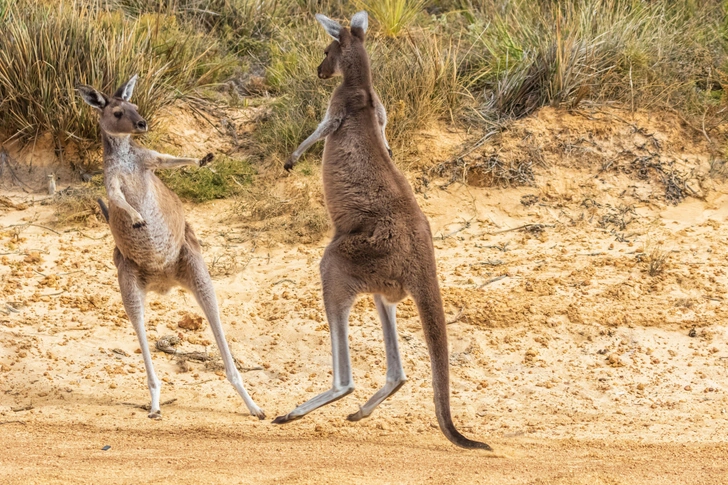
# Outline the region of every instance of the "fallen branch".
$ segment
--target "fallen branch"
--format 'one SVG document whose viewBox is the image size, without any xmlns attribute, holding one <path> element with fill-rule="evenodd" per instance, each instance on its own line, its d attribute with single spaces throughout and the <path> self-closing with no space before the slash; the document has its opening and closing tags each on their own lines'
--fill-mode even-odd
<svg viewBox="0 0 728 485">
<path fill-rule="evenodd" d="M 0 196 L 0 206 L 7 207 L 9 207 L 16 210 L 24 210 L 28 208 L 29 207 L 25 204 L 21 203 L 16 204 L 9 198 L 4 196 Z"/>
<path fill-rule="evenodd" d="M 8 311 L 14 313 L 20 313 L 20 310 L 19 310 L 7 303 L 5 305 Z"/>
<path fill-rule="evenodd" d="M 476 263 L 474 263 L 480 265 L 493 266 L 499 266 L 505 264 L 502 260 L 490 260 L 490 259 L 485 261 Z"/>
<path fill-rule="evenodd" d="M 32 226 L 44 229 L 54 233 L 58 235 L 61 235 L 61 233 L 57 231 L 46 226 L 41 225 L 33 223 L 24 223 L 22 224 L 18 224 L 7 226 L 7 228 L 22 227 Z"/>
<path fill-rule="evenodd" d="M 464 312 L 464 308 L 466 307 L 461 307 L 461 308 L 456 316 L 451 320 L 445 323 L 448 325 L 455 323 L 461 318 Z"/>
<path fill-rule="evenodd" d="M 179 343 L 179 338 L 173 335 L 160 338 L 156 343 L 155 346 L 159 351 L 179 357 L 185 360 L 190 360 L 207 363 L 218 363 L 221 359 L 212 356 L 206 352 L 192 351 L 194 352 L 182 352 L 173 347 Z M 263 368 L 258 366 L 248 368 L 243 366 L 239 363 L 238 359 L 233 356 L 236 367 L 240 372 L 245 372 L 263 370 Z"/>
<path fill-rule="evenodd" d="M 554 225 L 543 224 L 539 223 L 529 223 L 514 228 L 506 229 L 494 232 L 488 233 L 487 234 L 493 235 L 505 233 L 519 230 L 538 227 L 540 229 L 547 227 L 554 227 Z"/>
<path fill-rule="evenodd" d="M 502 275 L 490 279 L 485 282 L 476 288 L 480 289 L 490 284 L 501 280 L 507 277 L 509 275 Z"/>
<path fill-rule="evenodd" d="M 465 221 L 463 225 L 458 229 L 455 230 L 450 233 L 445 235 L 441 235 L 439 239 L 444 240 L 455 235 L 456 234 L 470 227 L 471 226 L 472 218 L 469 220 Z M 432 238 L 435 239 L 437 238 Z"/>
<path fill-rule="evenodd" d="M 121 405 L 124 405 L 129 406 L 147 411 L 150 411 L 151 407 L 151 405 L 149 404 L 141 405 L 134 403 L 126 402 L 122 402 Z M 173 398 L 168 400 L 161 403 L 160 402 L 160 407 L 168 405 L 173 403 L 177 401 L 177 398 Z"/>
</svg>

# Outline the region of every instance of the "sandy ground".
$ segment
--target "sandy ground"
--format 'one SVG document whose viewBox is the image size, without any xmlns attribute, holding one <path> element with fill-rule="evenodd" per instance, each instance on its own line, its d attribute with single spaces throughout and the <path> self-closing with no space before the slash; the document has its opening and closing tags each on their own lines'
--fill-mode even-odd
<svg viewBox="0 0 728 485">
<path fill-rule="evenodd" d="M 408 299 L 397 307 L 400 343 L 409 382 L 367 420 L 352 424 L 344 419 L 382 385 L 386 368 L 382 338 L 371 297 L 360 297 L 352 312 L 350 337 L 356 391 L 350 396 L 282 428 L 250 416 L 218 366 L 181 360 L 158 351 L 153 356 L 162 387 L 163 421 L 151 421 L 140 407 L 149 402 L 146 380 L 136 338 L 122 308 L 111 257 L 113 242 L 107 227 L 54 227 L 53 209 L 16 192 L 2 194 L 29 205 L 0 214 L 0 483 L 475 483 L 562 484 L 728 483 L 728 331 L 727 327 L 728 191 L 720 181 L 704 178 L 699 195 L 672 206 L 659 198 L 659 186 L 618 171 L 599 172 L 592 166 L 575 169 L 551 166 L 540 171 L 537 187 L 494 189 L 430 181 L 425 187 L 413 179 L 421 205 L 431 219 L 450 334 L 453 414 L 463 434 L 492 444 L 495 454 L 459 450 L 450 445 L 436 427 L 427 353 L 414 305 Z M 243 366 L 246 386 L 271 419 L 329 387 L 330 350 L 316 269 L 325 244 L 290 245 L 252 240 L 245 224 L 232 216 L 232 202 L 216 202 L 186 208 L 213 273 L 228 341 Z M 174 334 L 182 338 L 179 351 L 215 351 L 209 328 L 182 330 L 177 322 L 201 313 L 189 294 L 176 290 L 164 296 L 149 294 L 147 305 L 148 340 Z"/>
</svg>

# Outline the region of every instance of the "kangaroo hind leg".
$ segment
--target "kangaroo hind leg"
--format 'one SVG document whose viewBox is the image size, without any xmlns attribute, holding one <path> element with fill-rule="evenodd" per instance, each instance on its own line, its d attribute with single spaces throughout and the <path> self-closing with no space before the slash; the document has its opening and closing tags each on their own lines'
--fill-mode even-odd
<svg viewBox="0 0 728 485">
<path fill-rule="evenodd" d="M 354 388 L 349 350 L 348 333 L 348 324 L 349 312 L 357 293 L 349 278 L 336 263 L 336 259 L 328 249 L 321 260 L 321 271 L 324 305 L 330 330 L 333 364 L 333 383 L 331 389 L 320 394 L 302 404 L 286 415 L 278 416 L 272 423 L 280 424 L 299 419 L 313 410 L 335 401 L 353 392 Z"/>
<path fill-rule="evenodd" d="M 398 343 L 395 314 L 396 314 L 396 304 L 389 304 L 380 294 L 375 294 L 374 297 L 375 304 L 382 324 L 387 363 L 387 372 L 385 385 L 372 396 L 360 409 L 357 413 L 349 415 L 347 419 L 351 421 L 356 421 L 370 416 L 374 409 L 386 399 L 398 391 L 406 381 L 406 376 L 402 364 Z"/>
<path fill-rule="evenodd" d="M 137 276 L 133 263 L 124 259 L 119 250 L 115 247 L 114 259 L 118 272 L 118 278 L 122 300 L 126 313 L 132 324 L 138 339 L 143 358 L 151 400 L 149 418 L 156 419 L 161 419 L 160 400 L 161 383 L 155 372 L 146 335 L 144 321 L 144 311 L 145 291 L 144 286 Z"/>
<path fill-rule="evenodd" d="M 225 338 L 219 314 L 219 310 L 213 285 L 208 271 L 201 254 L 196 248 L 198 247 L 196 239 L 190 240 L 190 232 L 188 227 L 187 241 L 182 251 L 179 278 L 181 284 L 190 290 L 203 311 L 209 323 L 224 364 L 227 379 L 234 387 L 245 403 L 251 414 L 261 419 L 265 418 L 264 411 L 252 400 L 245 387 Z"/>
</svg>

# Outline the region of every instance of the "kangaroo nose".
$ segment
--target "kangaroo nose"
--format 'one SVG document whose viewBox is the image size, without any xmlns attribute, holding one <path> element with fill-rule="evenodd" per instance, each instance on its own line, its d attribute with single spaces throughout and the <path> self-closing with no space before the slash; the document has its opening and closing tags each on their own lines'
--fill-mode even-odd
<svg viewBox="0 0 728 485">
<path fill-rule="evenodd" d="M 144 120 L 142 120 L 137 122 L 137 129 L 144 131 L 146 131 L 147 127 L 147 122 Z"/>
</svg>

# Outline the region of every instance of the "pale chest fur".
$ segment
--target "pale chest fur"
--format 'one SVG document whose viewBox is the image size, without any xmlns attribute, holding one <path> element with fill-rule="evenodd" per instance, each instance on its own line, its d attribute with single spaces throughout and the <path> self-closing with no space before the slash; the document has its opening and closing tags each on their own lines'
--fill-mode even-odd
<svg viewBox="0 0 728 485">
<path fill-rule="evenodd" d="M 151 170 L 146 169 L 144 163 L 145 149 L 128 144 L 120 144 L 117 148 L 104 156 L 105 183 L 107 192 L 112 191 L 115 179 L 127 203 L 141 215 L 146 224 L 142 227 L 134 228 L 129 214 L 109 199 L 110 226 L 116 245 L 124 257 L 132 260 L 145 270 L 157 272 L 171 269 L 178 258 L 184 239 L 184 217 L 181 203 L 177 197 L 167 189 Z"/>
</svg>

